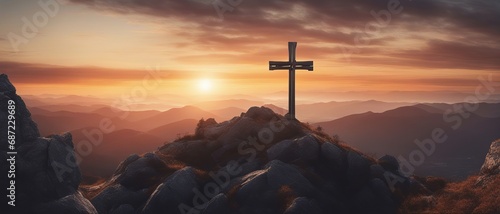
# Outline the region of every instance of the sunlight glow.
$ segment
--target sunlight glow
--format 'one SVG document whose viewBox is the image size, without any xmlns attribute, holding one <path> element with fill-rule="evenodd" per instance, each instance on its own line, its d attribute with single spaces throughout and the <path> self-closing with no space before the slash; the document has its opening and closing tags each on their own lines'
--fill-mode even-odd
<svg viewBox="0 0 500 214">
<path fill-rule="evenodd" d="M 199 79 L 198 86 L 200 91 L 207 92 L 211 90 L 212 88 L 212 81 L 208 79 L 201 79 L 200 81 Z"/>
</svg>

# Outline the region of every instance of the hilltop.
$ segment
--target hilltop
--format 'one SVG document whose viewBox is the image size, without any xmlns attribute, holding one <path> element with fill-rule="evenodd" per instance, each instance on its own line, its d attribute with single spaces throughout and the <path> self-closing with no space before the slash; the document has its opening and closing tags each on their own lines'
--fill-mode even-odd
<svg viewBox="0 0 500 214">
<path fill-rule="evenodd" d="M 145 154 L 133 154 L 121 162 L 111 177 L 93 184 L 83 185 L 77 158 L 90 158 L 76 154 L 71 134 L 67 133 L 42 137 L 28 110 L 5 75 L 0 75 L 0 100 L 3 106 L 9 100 L 16 101 L 17 156 L 16 203 L 21 204 L 15 210 L 5 206 L 6 213 L 207 213 L 390 213 L 432 210 L 441 210 L 431 202 L 418 207 L 426 197 L 447 198 L 460 197 L 461 192 L 454 192 L 447 189 L 454 186 L 439 178 L 407 177 L 400 172 L 400 165 L 395 157 L 388 155 L 375 159 L 297 120 L 289 120 L 267 107 L 253 107 L 229 120 L 220 123 L 212 118 L 199 120 L 193 135 L 187 135 Z M 492 145 L 481 174 L 476 185 L 492 193 L 498 180 L 498 146 Z M 475 207 L 482 207 L 478 210 L 494 213 L 497 199 L 484 198 L 486 203 L 471 203 Z M 2 170 L 7 171 L 9 164 L 4 157 L 0 163 Z M 6 143 L 2 142 L 1 149 L 4 156 L 8 150 Z M 1 118 L 6 118 L 7 112 L 1 110 Z M 2 123 L 2 134 L 7 129 Z M 1 182 L 7 185 L 3 176 Z"/>
</svg>

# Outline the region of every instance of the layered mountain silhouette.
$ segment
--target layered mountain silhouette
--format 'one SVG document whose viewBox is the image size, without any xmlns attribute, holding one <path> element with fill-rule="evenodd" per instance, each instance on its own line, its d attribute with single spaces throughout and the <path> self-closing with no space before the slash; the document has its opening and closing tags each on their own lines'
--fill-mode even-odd
<svg viewBox="0 0 500 214">
<path fill-rule="evenodd" d="M 327 133 L 338 135 L 352 146 L 376 156 L 388 154 L 398 157 L 400 156 L 408 160 L 410 152 L 421 148 L 414 142 L 432 138 L 433 129 L 442 129 L 448 138 L 442 143 L 436 143 L 434 152 L 426 157 L 425 163 L 416 168 L 416 173 L 422 175 L 432 175 L 456 179 L 463 179 L 472 174 L 477 173 L 482 164 L 491 142 L 500 137 L 498 130 L 500 126 L 500 117 L 496 116 L 500 114 L 500 104 L 479 103 L 473 112 L 463 112 L 468 117 L 462 117 L 459 112 L 453 111 L 455 105 L 445 104 L 423 104 L 402 107 L 380 113 L 370 112 L 347 116 L 336 120 L 313 124 L 319 126 Z"/>
</svg>

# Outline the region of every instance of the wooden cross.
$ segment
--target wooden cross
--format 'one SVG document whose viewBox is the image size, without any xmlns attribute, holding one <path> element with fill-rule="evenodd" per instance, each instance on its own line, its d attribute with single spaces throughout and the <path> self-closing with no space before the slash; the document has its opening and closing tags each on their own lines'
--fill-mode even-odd
<svg viewBox="0 0 500 214">
<path fill-rule="evenodd" d="M 289 57 L 289 61 L 269 61 L 269 70 L 289 70 L 289 111 L 288 115 L 290 119 L 295 119 L 295 71 L 296 69 L 300 70 L 304 70 L 313 71 L 313 61 L 303 61 L 297 62 L 295 58 L 296 52 L 297 42 L 288 42 Z"/>
</svg>

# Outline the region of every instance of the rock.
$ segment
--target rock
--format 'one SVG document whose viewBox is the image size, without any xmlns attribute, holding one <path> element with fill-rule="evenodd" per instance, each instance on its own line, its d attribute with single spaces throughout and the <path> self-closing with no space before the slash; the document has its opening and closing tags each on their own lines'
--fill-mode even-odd
<svg viewBox="0 0 500 214">
<path fill-rule="evenodd" d="M 139 191 L 133 191 L 119 184 L 115 184 L 106 188 L 92 199 L 91 201 L 94 206 L 99 213 L 107 213 L 111 211 L 115 207 L 117 207 L 123 204 L 128 204 L 138 206 L 145 202 L 148 198 L 148 189 L 144 189 Z"/>
<path fill-rule="evenodd" d="M 209 145 L 209 149 L 217 149 L 212 153 L 212 158 L 217 162 L 225 162 L 226 160 L 234 158 L 235 155 L 238 155 L 237 149 L 240 144 L 244 142 L 248 142 L 249 138 L 253 137 L 254 139 L 258 137 L 257 136 L 258 131 L 262 129 L 263 124 L 259 124 L 251 118 L 243 117 L 235 121 L 231 128 L 227 130 L 227 132 L 223 134 L 215 141 Z"/>
<path fill-rule="evenodd" d="M 40 204 L 33 208 L 34 213 L 54 213 L 77 214 L 97 214 L 97 212 L 93 205 L 85 198 L 83 196 L 80 192 L 75 192 L 74 194 L 68 195 L 64 197 L 54 201 L 48 203 L 44 203 Z"/>
<path fill-rule="evenodd" d="M 320 148 L 318 143 L 315 137 L 309 134 L 299 139 L 296 142 L 298 146 L 298 148 L 301 152 L 301 158 L 304 160 L 308 161 L 312 161 L 317 160 L 319 156 L 319 152 Z"/>
<path fill-rule="evenodd" d="M 294 167 L 288 164 L 282 162 L 278 160 L 274 160 L 267 164 L 267 181 L 271 190 L 277 190 L 281 187 L 285 185 L 290 187 L 298 196 L 307 196 L 312 194 L 315 190 L 314 186 Z"/>
<path fill-rule="evenodd" d="M 132 190 L 137 190 L 148 187 L 155 183 L 159 181 L 162 172 L 165 171 L 166 167 L 162 160 L 155 155 L 155 154 L 149 153 L 127 165 L 124 171 L 117 179 L 120 184 Z"/>
<path fill-rule="evenodd" d="M 254 171 L 262 169 L 263 165 L 261 160 L 257 159 L 255 159 L 251 161 L 247 161 L 247 158 L 243 158 L 238 161 L 230 161 L 223 167 L 219 170 L 218 170 L 216 174 L 226 174 L 230 176 L 231 178 L 240 177 L 250 173 Z"/>
<path fill-rule="evenodd" d="M 303 161 L 314 161 L 318 159 L 319 155 L 319 146 L 317 140 L 313 136 L 309 134 L 305 136 L 295 140 L 285 140 L 278 143 L 274 145 L 267 150 L 267 155 L 269 160 L 279 160 L 285 162 L 291 162 L 299 159 Z"/>
<path fill-rule="evenodd" d="M 345 156 L 345 152 L 337 146 L 331 143 L 327 142 L 321 145 L 321 156 L 335 172 L 339 172 L 339 171 L 344 165 Z"/>
<path fill-rule="evenodd" d="M 206 131 L 208 127 L 213 127 L 217 125 L 218 123 L 212 118 L 208 118 L 207 120 L 201 119 L 198 123 L 195 132 L 195 136 L 201 138 L 201 137 L 205 137 L 205 131 Z"/>
<path fill-rule="evenodd" d="M 0 74 L 0 121 L 4 121 L 0 125 L 0 136 L 8 136 L 8 126 L 13 124 L 7 124 L 9 114 L 9 106 L 10 106 L 14 106 L 13 113 L 14 111 L 15 122 L 16 142 L 15 146 L 18 147 L 22 145 L 26 142 L 30 142 L 36 140 L 37 137 L 41 137 L 36 123 L 31 119 L 31 114 L 28 110 L 23 100 L 16 94 L 16 90 L 5 74 Z M 0 150 L 7 151 L 9 145 L 7 140 L 2 140 L 0 144 Z M 15 102 L 10 105 L 8 101 Z"/>
<path fill-rule="evenodd" d="M 295 199 L 294 200 L 290 206 L 285 210 L 284 214 L 301 214 L 305 213 L 314 214 L 319 214 L 323 213 L 315 201 L 309 200 L 308 198 L 304 197 L 299 197 Z"/>
<path fill-rule="evenodd" d="M 0 93 L 16 93 L 16 90 L 12 83 L 9 80 L 7 75 L 5 74 L 0 74 Z"/>
<path fill-rule="evenodd" d="M 275 115 L 275 113 L 270 109 L 266 107 L 254 107 L 256 106 L 249 108 L 247 112 L 244 114 L 244 118 L 245 117 L 251 118 L 255 120 L 259 119 L 267 121 L 272 119 Z"/>
<path fill-rule="evenodd" d="M 225 122 L 218 124 L 220 123 L 213 124 L 209 126 L 205 127 L 200 131 L 203 133 L 200 133 L 203 138 L 211 140 L 217 139 L 220 136 L 225 132 L 231 123 L 231 121 L 225 121 Z"/>
<path fill-rule="evenodd" d="M 110 213 L 111 214 L 134 214 L 135 212 L 135 210 L 133 206 L 129 204 L 123 204 L 119 206 Z"/>
<path fill-rule="evenodd" d="M 226 195 L 222 193 L 220 193 L 209 201 L 207 207 L 200 213 L 205 214 L 221 214 L 230 213 L 228 199 Z"/>
<path fill-rule="evenodd" d="M 57 200 L 68 195 L 74 194 L 78 188 L 81 178 L 80 170 L 76 164 L 70 134 L 68 133 L 61 135 L 56 135 L 49 138 L 38 138 L 34 141 L 25 143 L 18 147 L 16 161 L 16 181 L 18 189 L 16 191 L 19 201 L 25 200 L 27 201 L 22 203 L 47 203 L 53 200 Z M 1 166 L 5 163 L 0 160 Z"/>
<path fill-rule="evenodd" d="M 113 174 L 113 175 L 117 175 L 123 173 L 128 165 L 133 162 L 140 158 L 140 156 L 136 154 L 132 154 L 119 164 L 117 168 Z"/>
<path fill-rule="evenodd" d="M 23 205 L 18 209 L 26 209 L 21 212 L 32 213 L 36 211 L 30 209 L 37 209 L 41 212 L 56 213 L 95 213 L 93 206 L 77 191 L 81 178 L 80 170 L 77 165 L 72 140 L 71 134 L 67 133 L 49 136 L 45 138 L 41 138 L 38 128 L 24 102 L 16 93 L 16 89 L 10 82 L 6 74 L 0 74 L 0 121 L 9 121 L 8 116 L 13 114 L 15 118 L 15 148 L 17 152 L 16 161 L 16 203 Z M 1 156 L 4 157 L 0 162 L 0 168 L 5 171 L 9 165 L 7 162 L 7 151 L 13 150 L 9 147 L 7 139 L 0 141 Z M 0 124 L 0 136 L 7 136 L 8 126 L 11 125 L 6 122 Z M 0 179 L 1 183 L 5 183 L 6 179 Z M 4 193 L 5 189 L 0 192 Z"/>
<path fill-rule="evenodd" d="M 350 208 L 351 213 L 380 213 L 377 207 L 376 195 L 372 192 L 371 188 L 367 185 L 361 187 L 359 192 L 358 190 L 356 194 L 355 194 L 351 209 Z"/>
<path fill-rule="evenodd" d="M 492 143 L 488 152 L 485 158 L 485 161 L 481 168 L 480 173 L 483 175 L 495 175 L 500 173 L 500 140 L 497 140 Z"/>
<path fill-rule="evenodd" d="M 212 161 L 209 150 L 207 148 L 207 140 L 194 140 L 192 141 L 182 141 L 170 143 L 161 148 L 160 152 L 163 154 L 184 162 L 188 165 L 195 166 L 204 166 L 212 163 Z"/>
<path fill-rule="evenodd" d="M 53 180 L 57 182 L 56 188 L 54 188 L 58 198 L 74 193 L 78 188 L 78 186 L 81 181 L 81 174 L 78 166 L 76 163 L 76 158 L 73 151 L 73 145 L 71 135 L 70 133 L 66 133 L 60 136 L 55 135 L 49 140 L 48 151 L 48 158 L 47 160 L 50 165 L 53 172 L 48 174 Z"/>
<path fill-rule="evenodd" d="M 381 179 L 375 178 L 371 180 L 370 181 L 370 186 L 372 190 L 376 197 L 377 205 L 380 214 L 381 213 L 396 213 L 397 207 L 391 197 L 392 194 L 390 190 L 386 184 Z"/>
<path fill-rule="evenodd" d="M 292 147 L 296 146 L 293 140 L 288 139 L 277 143 L 271 147 L 265 152 L 267 152 L 267 156 L 269 160 L 276 160 L 289 161 L 293 159 L 298 155 L 294 153 L 297 149 Z"/>
<path fill-rule="evenodd" d="M 351 190 L 355 190 L 365 185 L 365 183 L 369 181 L 368 180 L 370 172 L 370 168 L 369 161 L 357 153 L 353 151 L 349 151 L 348 153 L 347 151 L 347 160 L 348 166 L 346 176 L 348 180 L 349 186 Z"/>
<path fill-rule="evenodd" d="M 242 203 L 248 199 L 248 198 L 252 198 L 256 197 L 260 194 L 268 189 L 267 170 L 258 170 L 244 176 L 241 180 L 240 188 L 239 189 L 236 194 L 236 200 Z"/>
<path fill-rule="evenodd" d="M 371 177 L 375 178 L 384 179 L 385 179 L 384 177 L 385 169 L 381 166 L 378 164 L 373 164 L 371 165 L 370 166 L 370 173 Z"/>
<path fill-rule="evenodd" d="M 393 172 L 397 172 L 399 169 L 399 164 L 398 160 L 394 157 L 389 155 L 386 155 L 378 159 L 378 163 L 386 170 Z"/>
<path fill-rule="evenodd" d="M 150 197 L 146 203 L 142 213 L 146 214 L 167 213 L 182 213 L 179 206 L 183 204 L 189 207 L 193 201 L 194 195 L 193 189 L 198 189 L 198 184 L 196 179 L 196 175 L 193 168 L 189 167 L 186 167 L 182 169 L 177 171 L 168 177 L 163 183 L 159 185 Z"/>
</svg>

